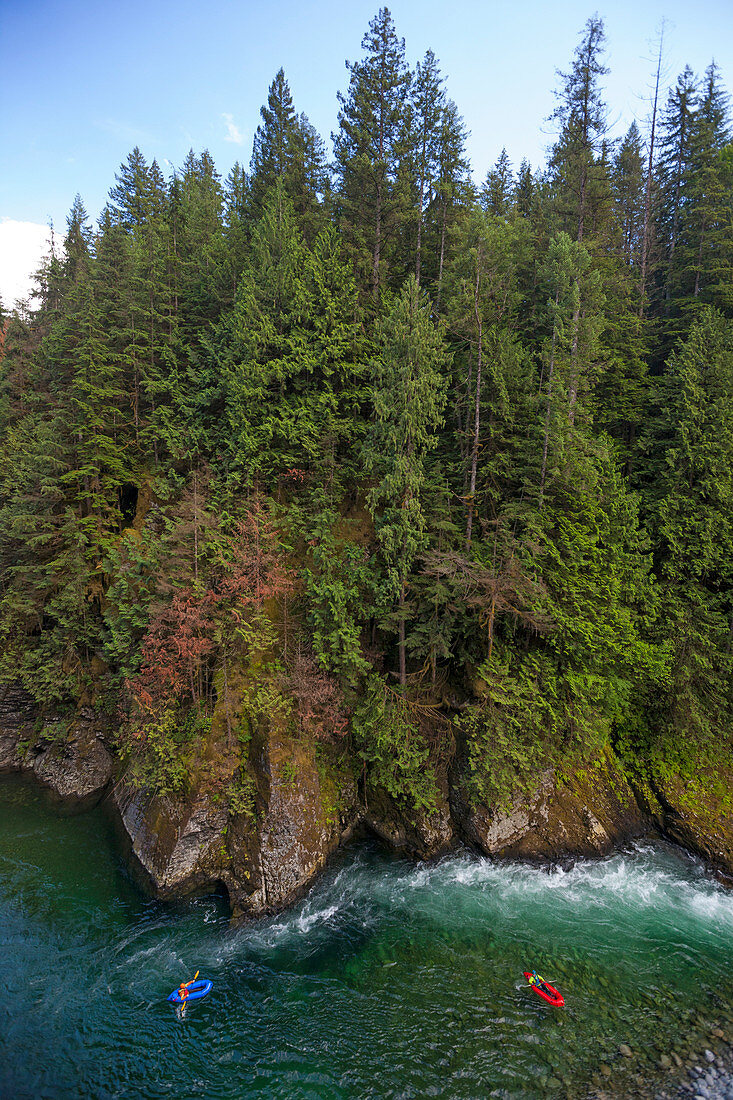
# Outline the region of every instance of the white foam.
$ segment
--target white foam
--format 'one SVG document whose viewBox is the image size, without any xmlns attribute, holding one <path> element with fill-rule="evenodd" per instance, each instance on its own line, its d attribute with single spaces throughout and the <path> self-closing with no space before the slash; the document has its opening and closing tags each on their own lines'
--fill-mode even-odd
<svg viewBox="0 0 733 1100">
<path fill-rule="evenodd" d="M 296 922 L 298 930 L 302 933 L 308 933 L 317 923 L 324 923 L 330 920 L 339 910 L 339 905 L 335 904 L 312 913 L 301 913 Z"/>
</svg>

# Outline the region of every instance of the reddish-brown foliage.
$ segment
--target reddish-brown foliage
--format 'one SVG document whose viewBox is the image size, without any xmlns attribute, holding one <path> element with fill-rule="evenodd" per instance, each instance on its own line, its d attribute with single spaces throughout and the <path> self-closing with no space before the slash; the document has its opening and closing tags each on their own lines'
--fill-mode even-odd
<svg viewBox="0 0 733 1100">
<path fill-rule="evenodd" d="M 161 609 L 151 622 L 142 646 L 143 661 L 139 674 L 130 686 L 135 697 L 145 709 L 153 709 L 156 704 L 168 699 L 178 698 L 189 690 L 195 702 L 200 696 L 200 680 L 203 659 L 213 650 L 211 604 L 208 594 L 201 596 L 189 589 L 176 593 L 170 605 Z"/>
<path fill-rule="evenodd" d="M 266 600 L 283 598 L 292 591 L 292 579 L 286 568 L 278 551 L 278 538 L 273 524 L 257 500 L 236 527 L 234 535 L 226 537 L 222 542 L 222 559 L 225 571 L 214 592 L 216 600 L 235 600 L 244 607 L 252 607 L 259 611 Z"/>
<path fill-rule="evenodd" d="M 302 731 L 320 740 L 339 739 L 347 734 L 349 714 L 344 703 L 342 692 L 335 678 L 318 666 L 312 654 L 300 651 L 294 659 L 289 681 L 289 687 L 297 703 L 299 719 Z"/>
<path fill-rule="evenodd" d="M 257 500 L 236 527 L 233 535 L 219 535 L 219 565 L 213 572 L 210 585 L 204 589 L 190 586 L 176 590 L 170 602 L 160 607 L 153 616 L 142 644 L 142 665 L 139 673 L 129 685 L 133 697 L 144 710 L 152 711 L 166 702 L 183 698 L 187 693 L 195 703 L 206 697 L 211 668 L 225 657 L 229 648 L 236 644 L 237 627 L 263 608 L 264 601 L 284 599 L 292 589 L 292 582 L 279 553 L 277 532 Z"/>
</svg>

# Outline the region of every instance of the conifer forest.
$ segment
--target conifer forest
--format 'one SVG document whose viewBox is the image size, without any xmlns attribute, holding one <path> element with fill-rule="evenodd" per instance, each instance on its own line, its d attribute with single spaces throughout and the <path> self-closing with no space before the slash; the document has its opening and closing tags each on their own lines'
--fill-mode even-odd
<svg viewBox="0 0 733 1100">
<path fill-rule="evenodd" d="M 255 749 L 261 730 L 279 726 L 314 747 L 319 759 L 405 805 L 430 814 L 440 767 L 460 754 L 467 798 L 489 805 L 507 803 L 549 767 L 562 775 L 609 748 L 640 770 L 653 766 L 688 776 L 730 757 L 733 725 L 733 136 L 728 96 L 714 62 L 701 74 L 687 68 L 666 87 L 654 60 L 649 101 L 623 138 L 613 140 L 602 89 L 607 67 L 603 21 L 590 17 L 558 74 L 548 163 L 514 165 L 503 151 L 483 182 L 472 178 L 463 119 L 431 49 L 412 67 L 388 9 L 379 10 L 347 65 L 330 147 L 294 101 L 282 68 L 270 85 L 249 163 L 221 176 L 207 151 L 193 152 L 168 178 L 135 147 L 120 167 L 97 225 L 78 196 L 38 278 L 33 306 L 0 312 L 0 686 L 20 683 L 43 715 L 91 710 L 109 723 L 120 764 L 138 785 L 176 796 L 205 772 L 235 814 L 256 815 Z"/>
</svg>

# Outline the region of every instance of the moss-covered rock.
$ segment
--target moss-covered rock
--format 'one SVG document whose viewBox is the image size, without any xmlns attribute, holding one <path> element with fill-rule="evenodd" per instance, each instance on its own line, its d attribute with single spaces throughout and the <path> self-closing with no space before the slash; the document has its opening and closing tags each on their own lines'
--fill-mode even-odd
<svg viewBox="0 0 733 1100">
<path fill-rule="evenodd" d="M 466 839 L 487 854 L 531 858 L 558 859 L 606 854 L 617 844 L 645 832 L 652 822 L 640 806 L 619 762 L 609 748 L 592 761 L 575 767 L 567 774 L 561 776 L 555 768 L 544 771 L 529 794 L 518 795 L 509 808 L 470 804 L 465 791 L 458 791 L 454 799 L 454 811 Z"/>
<path fill-rule="evenodd" d="M 107 744 L 105 728 L 93 710 L 83 709 L 67 717 L 51 714 L 41 719 L 33 699 L 20 688 L 11 685 L 4 688 L 0 702 L 0 772 L 15 771 L 30 773 L 70 807 L 82 809 L 99 801 L 103 796 L 113 775 L 114 761 Z"/>
<path fill-rule="evenodd" d="M 114 796 L 133 859 L 149 888 L 159 897 L 172 897 L 226 886 L 235 915 L 259 916 L 283 908 L 307 887 L 341 839 L 346 819 L 333 812 L 333 795 L 319 768 L 314 745 L 278 731 L 258 737 L 254 751 L 255 788 L 252 807 L 232 806 L 211 781 L 211 769 L 199 769 L 200 782 L 184 796 L 162 797 L 119 785 Z"/>
<path fill-rule="evenodd" d="M 659 826 L 667 837 L 697 854 L 728 877 L 733 878 L 733 763 L 721 758 L 713 762 L 702 758 L 695 775 L 658 767 L 650 769 L 649 782 L 659 804 Z"/>
</svg>

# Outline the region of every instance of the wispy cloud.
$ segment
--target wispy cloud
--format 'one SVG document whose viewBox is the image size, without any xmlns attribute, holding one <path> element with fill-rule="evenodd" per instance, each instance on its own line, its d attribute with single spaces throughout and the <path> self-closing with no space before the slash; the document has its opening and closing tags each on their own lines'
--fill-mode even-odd
<svg viewBox="0 0 733 1100">
<path fill-rule="evenodd" d="M 33 274 L 39 267 L 43 258 L 50 251 L 50 231 L 48 226 L 6 218 L 0 218 L 0 298 L 6 307 L 11 307 L 16 300 L 28 298 L 33 285 Z"/>
<path fill-rule="evenodd" d="M 222 116 L 226 123 L 227 129 L 227 133 L 225 140 L 232 143 L 240 145 L 244 143 L 244 136 L 241 134 L 234 121 L 233 115 L 229 113 L 223 113 Z"/>
<path fill-rule="evenodd" d="M 151 143 L 153 139 L 151 134 L 145 130 L 114 118 L 107 117 L 107 118 L 97 120 L 96 124 L 98 128 L 129 144 L 137 144 Z"/>
</svg>

